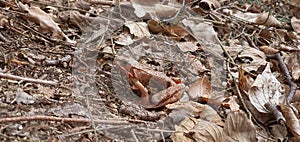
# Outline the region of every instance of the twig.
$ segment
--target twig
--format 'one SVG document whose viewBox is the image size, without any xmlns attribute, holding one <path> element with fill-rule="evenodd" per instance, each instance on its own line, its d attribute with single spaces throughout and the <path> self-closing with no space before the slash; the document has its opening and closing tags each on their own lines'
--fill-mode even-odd
<svg viewBox="0 0 300 142">
<path fill-rule="evenodd" d="M 91 123 L 91 120 L 86 118 L 67 118 L 51 116 L 37 115 L 33 116 L 28 116 L 12 117 L 0 118 L 0 123 L 14 122 L 27 121 L 48 121 L 65 122 L 84 123 Z M 92 120 L 96 123 L 107 124 L 114 125 L 118 125 L 131 124 L 127 121 L 113 120 Z"/>
<path fill-rule="evenodd" d="M 81 9 L 76 8 L 66 7 L 55 5 L 49 3 L 34 1 L 30 1 L 30 3 L 32 3 L 44 5 L 51 6 L 55 7 L 69 10 L 73 10 L 81 12 L 90 14 L 96 16 L 102 17 L 105 18 L 105 17 L 91 12 Z"/>
<path fill-rule="evenodd" d="M 53 81 L 41 80 L 42 79 L 27 78 L 23 77 L 14 75 L 2 73 L 0 71 L 0 78 L 4 78 L 14 80 L 19 80 L 27 82 L 36 83 L 43 84 L 52 85 L 56 86 L 54 85 L 58 85 L 58 83 Z"/>
<path fill-rule="evenodd" d="M 273 58 L 277 60 L 279 63 L 281 70 L 283 71 L 287 81 L 290 88 L 288 95 L 286 98 L 287 102 L 287 104 L 290 104 L 293 97 L 295 93 L 297 87 L 295 83 L 292 80 L 292 78 L 287 68 L 287 67 L 284 62 L 281 56 L 280 57 L 280 53 L 277 53 L 274 55 L 267 56 L 270 58 Z"/>
<path fill-rule="evenodd" d="M 88 2 L 92 4 L 97 4 L 104 5 L 108 5 L 112 6 L 115 5 L 114 1 L 110 1 L 98 0 L 89 0 Z"/>
</svg>

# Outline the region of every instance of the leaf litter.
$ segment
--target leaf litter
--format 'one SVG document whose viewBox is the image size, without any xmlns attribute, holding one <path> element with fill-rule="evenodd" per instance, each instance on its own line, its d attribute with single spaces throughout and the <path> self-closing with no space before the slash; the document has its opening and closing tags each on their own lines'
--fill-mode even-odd
<svg viewBox="0 0 300 142">
<path fill-rule="evenodd" d="M 176 141 L 299 141 L 299 135 L 299 58 L 299 8 L 297 0 L 276 2 L 268 1 L 236 1 L 192 0 L 148 1 L 139 0 L 123 1 L 91 1 L 77 0 L 66 3 L 59 1 L 9 1 L 0 1 L 1 10 L 0 19 L 0 85 L 0 108 L 1 136 L 1 141 L 43 140 L 58 141 Z M 117 70 L 117 59 L 121 70 Z"/>
</svg>

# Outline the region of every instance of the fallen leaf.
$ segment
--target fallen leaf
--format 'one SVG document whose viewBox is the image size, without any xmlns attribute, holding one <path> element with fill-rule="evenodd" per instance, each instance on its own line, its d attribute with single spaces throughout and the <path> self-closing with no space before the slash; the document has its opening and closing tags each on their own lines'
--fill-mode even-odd
<svg viewBox="0 0 300 142">
<path fill-rule="evenodd" d="M 267 13 L 260 14 L 256 19 L 256 21 L 255 19 L 256 24 L 268 26 L 273 27 L 281 27 L 282 23 L 281 25 L 281 21 L 280 23 L 273 15 L 269 15 L 268 11 Z"/>
<path fill-rule="evenodd" d="M 198 119 L 190 117 L 182 121 L 179 126 L 175 126 L 175 128 L 176 132 L 171 135 L 171 139 L 175 142 L 188 141 L 192 142 L 194 139 L 194 141 L 209 142 L 221 142 L 223 141 L 222 136 L 222 128 L 211 122 L 203 120 L 204 119 Z"/>
<path fill-rule="evenodd" d="M 200 98 L 205 100 L 208 101 L 208 100 L 211 96 L 212 90 L 210 82 L 205 75 L 203 75 L 194 82 L 189 85 L 189 91 L 188 89 L 189 96 L 191 99 L 192 100 L 196 100 L 200 99 Z"/>
<path fill-rule="evenodd" d="M 239 89 L 240 89 L 242 93 L 248 92 L 248 91 L 251 87 L 254 81 L 252 77 L 248 75 L 245 75 L 244 71 L 242 67 L 243 66 L 240 66 L 239 71 L 239 75 L 238 79 L 239 79 L 238 83 Z"/>
<path fill-rule="evenodd" d="M 299 34 L 300 32 L 300 19 L 298 19 L 295 17 L 294 16 L 291 20 L 291 24 L 295 32 Z"/>
<path fill-rule="evenodd" d="M 151 35 L 149 31 L 146 23 L 144 22 L 128 22 L 124 24 L 126 25 L 125 26 L 129 28 L 131 34 L 132 34 L 139 38 L 148 37 L 152 36 Z"/>
<path fill-rule="evenodd" d="M 300 122 L 296 115 L 295 114 L 293 110 L 293 109 L 288 106 L 284 105 L 280 105 L 281 110 L 283 115 L 286 120 L 286 123 L 288 127 L 292 133 L 295 137 L 300 138 Z"/>
<path fill-rule="evenodd" d="M 158 1 L 150 2 L 149 4 L 145 2 L 139 1 L 138 3 L 133 1 L 132 6 L 134 8 L 134 12 L 136 16 L 141 18 L 147 16 L 145 15 L 149 14 L 151 19 L 156 19 L 154 20 L 161 19 L 165 19 L 170 18 L 175 15 L 180 8 L 179 6 L 171 5 L 165 5 L 158 3 L 156 2 Z"/>
<path fill-rule="evenodd" d="M 298 80 L 300 79 L 300 54 L 296 52 L 292 53 L 290 53 L 285 57 L 284 62 L 286 63 L 287 67 L 291 72 L 291 75 L 293 79 Z"/>
<path fill-rule="evenodd" d="M 35 23 L 40 25 L 40 32 L 44 33 L 48 32 L 52 32 L 53 34 L 52 36 L 54 37 L 65 38 L 65 40 L 69 43 L 74 44 L 77 42 L 70 39 L 64 34 L 60 28 L 57 23 L 52 20 L 51 16 L 46 13 L 38 7 L 34 6 L 29 7 L 28 5 L 25 5 L 20 2 L 18 4 L 20 9 L 23 11 L 27 12 L 26 13 L 24 17 L 27 20 Z"/>
<path fill-rule="evenodd" d="M 254 126 L 252 122 L 248 119 L 246 114 L 245 113 L 241 111 L 236 111 L 238 112 L 231 112 L 227 117 L 225 123 L 226 121 L 224 128 L 224 136 L 227 136 L 225 140 L 223 138 L 223 141 L 230 142 L 238 141 L 243 142 L 256 142 L 256 131 Z"/>
<path fill-rule="evenodd" d="M 33 104 L 35 102 L 35 98 L 27 93 L 22 90 L 24 89 L 18 88 L 16 94 L 15 102 L 16 101 L 18 103 L 28 104 L 26 105 L 30 104 Z"/>
<path fill-rule="evenodd" d="M 266 61 L 266 57 L 264 53 L 263 52 L 251 47 L 247 46 L 246 46 L 238 56 L 239 59 L 242 60 L 243 64 L 243 68 L 244 70 L 249 72 L 253 71 L 257 71 L 259 67 L 263 66 L 267 63 Z"/>
<path fill-rule="evenodd" d="M 269 46 L 259 46 L 258 48 L 267 55 L 274 55 L 280 51 Z"/>
<path fill-rule="evenodd" d="M 160 0 L 131 0 L 132 3 L 141 5 L 146 6 L 153 6 L 160 3 Z"/>
<path fill-rule="evenodd" d="M 229 99 L 229 101 L 225 102 L 222 103 L 222 106 L 226 106 L 225 107 L 230 109 L 232 113 L 233 112 L 238 111 L 240 110 L 240 106 L 237 102 L 238 98 L 237 96 L 231 96 L 227 99 Z"/>
<path fill-rule="evenodd" d="M 172 104 L 168 104 L 166 107 L 169 109 L 174 110 L 184 110 L 192 116 L 195 117 L 203 119 L 210 122 L 213 122 L 219 125 L 219 126 L 223 126 L 224 124 L 221 117 L 218 114 L 213 108 L 208 105 L 204 105 L 196 102 L 190 101 L 186 101 L 188 102 L 177 102 Z"/>
<path fill-rule="evenodd" d="M 264 106 L 268 103 L 270 103 L 272 105 L 276 106 L 280 103 L 279 98 L 281 95 L 281 84 L 272 73 L 270 68 L 270 64 L 268 62 L 262 74 L 258 75 L 248 92 L 248 96 L 253 106 L 260 112 L 264 113 L 268 113 L 270 111 Z"/>
<path fill-rule="evenodd" d="M 178 42 L 175 44 L 177 44 L 181 51 L 186 52 L 193 52 L 197 50 L 198 50 L 199 47 L 196 45 L 198 43 L 194 42 Z"/>
</svg>

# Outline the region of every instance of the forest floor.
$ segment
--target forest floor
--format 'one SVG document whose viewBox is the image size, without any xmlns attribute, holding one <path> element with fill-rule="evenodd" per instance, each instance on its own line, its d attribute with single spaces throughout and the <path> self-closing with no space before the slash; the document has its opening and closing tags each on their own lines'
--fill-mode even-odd
<svg viewBox="0 0 300 142">
<path fill-rule="evenodd" d="M 285 1 L 267 0 L 240 1 L 222 0 L 113 0 L 0 0 L 0 141 L 135 141 L 211 141 L 220 142 L 247 141 L 251 142 L 300 141 L 300 123 L 299 119 L 300 101 L 300 0 Z"/>
</svg>

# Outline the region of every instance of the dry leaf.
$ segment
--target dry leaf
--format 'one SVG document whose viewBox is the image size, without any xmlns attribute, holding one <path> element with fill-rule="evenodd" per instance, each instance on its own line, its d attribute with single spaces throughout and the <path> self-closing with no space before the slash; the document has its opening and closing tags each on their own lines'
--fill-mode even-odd
<svg viewBox="0 0 300 142">
<path fill-rule="evenodd" d="M 177 44 L 181 51 L 186 52 L 192 52 L 196 51 L 199 47 L 198 47 L 196 42 L 178 42 L 175 44 Z"/>
<path fill-rule="evenodd" d="M 268 63 L 266 66 L 266 67 L 262 74 L 258 75 L 248 92 L 248 96 L 253 106 L 260 112 L 264 113 L 268 113 L 270 111 L 264 106 L 268 103 L 270 103 L 272 105 L 277 106 L 279 103 L 279 98 L 281 95 L 281 84 L 272 73 L 270 68 L 270 64 Z"/>
<path fill-rule="evenodd" d="M 225 123 L 224 131 L 224 135 L 227 135 L 226 140 L 222 140 L 224 141 L 229 142 L 234 142 L 238 141 L 243 142 L 256 142 L 256 131 L 254 126 L 251 121 L 247 118 L 247 116 L 244 112 L 240 111 L 236 111 L 238 112 L 231 112 L 227 117 Z"/>
<path fill-rule="evenodd" d="M 161 4 L 156 1 L 148 3 L 146 2 L 139 1 L 137 2 L 133 2 L 132 5 L 135 10 L 134 9 L 134 14 L 135 12 L 136 16 L 141 18 L 146 16 L 148 13 L 150 16 L 150 18 L 155 20 L 160 19 L 165 19 L 170 18 L 175 15 L 180 8 L 180 7 L 165 5 Z"/>
<path fill-rule="evenodd" d="M 191 141 L 193 140 L 203 142 L 223 142 L 222 136 L 222 128 L 211 122 L 205 121 L 206 120 L 191 118 L 192 117 L 188 118 L 187 118 L 181 122 L 179 126 L 175 126 L 175 128 L 176 132 L 171 135 L 171 139 L 175 142 L 187 141 Z"/>
<path fill-rule="evenodd" d="M 177 110 L 184 110 L 194 117 L 198 117 L 202 119 L 206 120 L 210 122 L 213 122 L 219 125 L 219 126 L 223 126 L 224 124 L 221 117 L 218 114 L 213 108 L 208 105 L 204 105 L 196 102 L 190 101 L 186 102 L 178 102 L 171 104 L 170 104 L 166 106 L 168 109 Z"/>
<path fill-rule="evenodd" d="M 247 92 L 248 92 L 248 91 L 251 87 L 254 81 L 252 77 L 248 75 L 245 75 L 244 71 L 242 67 L 243 66 L 240 66 L 239 71 L 239 80 L 238 84 L 239 88 L 240 89 L 242 93 Z"/>
<path fill-rule="evenodd" d="M 293 28 L 296 33 L 300 34 L 300 19 L 298 19 L 295 17 L 294 16 L 291 20 L 291 24 Z"/>
<path fill-rule="evenodd" d="M 270 15 L 268 14 L 270 13 L 264 13 L 260 15 L 256 18 L 255 22 L 256 24 L 268 26 L 273 27 L 281 27 L 282 23 L 281 25 L 281 21 L 280 23 L 274 16 Z"/>
<path fill-rule="evenodd" d="M 51 16 L 50 16 L 38 7 L 33 6 L 29 7 L 28 5 L 25 5 L 20 2 L 18 4 L 20 9 L 23 11 L 25 11 L 27 14 L 23 17 L 27 20 L 35 23 L 40 25 L 40 32 L 44 33 L 48 32 L 52 32 L 54 37 L 66 38 L 64 39 L 69 43 L 74 44 L 77 42 L 68 38 L 61 30 L 57 23 L 52 20 Z"/>
<path fill-rule="evenodd" d="M 293 110 L 293 109 L 288 106 L 284 105 L 280 105 L 281 110 L 283 115 L 286 120 L 286 123 L 292 133 L 295 137 L 300 138 L 300 124 L 299 120 L 295 114 Z"/>
<path fill-rule="evenodd" d="M 21 103 L 29 105 L 27 104 L 33 104 L 35 102 L 35 98 L 27 93 L 22 90 L 24 89 L 18 88 L 16 93 L 16 97 L 14 101 L 18 102 L 16 103 Z"/>
<path fill-rule="evenodd" d="M 153 6 L 160 3 L 160 0 L 131 0 L 132 3 L 141 5 L 146 6 Z"/>
<path fill-rule="evenodd" d="M 192 30 L 192 32 L 197 40 L 202 42 L 207 45 L 211 46 L 211 44 L 218 44 L 218 39 L 216 38 L 217 34 L 213 28 L 211 24 L 203 22 L 197 23 L 197 24 L 193 21 L 195 20 L 190 20 L 184 19 L 182 22 L 184 26 L 185 26 Z"/>
<path fill-rule="evenodd" d="M 286 60 L 284 60 L 288 68 L 291 72 L 291 74 L 293 78 L 293 79 L 298 80 L 300 79 L 300 54 L 296 52 L 292 53 L 289 53 L 287 57 L 284 59 Z"/>
<path fill-rule="evenodd" d="M 189 87 L 190 87 L 188 91 L 189 95 L 189 97 L 193 100 L 197 100 L 201 98 L 207 101 L 208 101 L 208 100 L 211 96 L 212 90 L 210 82 L 206 77 L 207 76 L 203 75 L 194 82 L 189 85 Z"/>
<path fill-rule="evenodd" d="M 262 51 L 267 55 L 273 55 L 277 53 L 278 52 L 280 51 L 269 46 L 259 46 L 258 48 Z"/>
<path fill-rule="evenodd" d="M 225 107 L 230 109 L 232 113 L 233 112 L 238 111 L 240 110 L 240 106 L 237 102 L 238 98 L 237 96 L 230 96 L 229 99 L 229 101 L 225 102 L 222 103 L 222 106 L 226 106 Z"/>
<path fill-rule="evenodd" d="M 151 35 L 149 31 L 146 23 L 144 22 L 128 22 L 124 24 L 126 25 L 125 26 L 129 28 L 131 34 L 132 34 L 139 38 L 148 37 L 152 36 Z"/>
<path fill-rule="evenodd" d="M 266 57 L 264 53 L 263 52 L 251 47 L 246 46 L 243 50 L 238 56 L 238 58 L 242 60 L 244 62 L 243 65 L 243 69 L 249 72 L 253 71 L 257 71 L 259 67 L 264 66 L 266 63 Z"/>
</svg>

